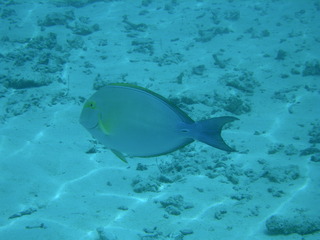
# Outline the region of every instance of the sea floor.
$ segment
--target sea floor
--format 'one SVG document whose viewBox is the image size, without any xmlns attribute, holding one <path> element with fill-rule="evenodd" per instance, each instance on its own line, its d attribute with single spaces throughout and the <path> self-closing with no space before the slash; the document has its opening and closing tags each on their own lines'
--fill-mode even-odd
<svg viewBox="0 0 320 240">
<path fill-rule="evenodd" d="M 2 0 L 0 6 L 0 238 L 4 240 L 75 240 L 160 240 L 164 239 L 185 240 L 214 239 L 263 240 L 320 240 L 320 53 L 320 2 L 316 0 L 299 1 L 269 0 L 264 1 L 146 0 L 133 1 L 117 0 L 44 1 Z M 131 83 L 150 89 L 168 99 L 188 114 L 195 121 L 218 116 L 234 116 L 240 119 L 225 127 L 221 136 L 238 152 L 226 153 L 197 141 L 171 154 L 150 158 L 127 158 L 128 163 L 122 162 L 110 151 L 96 141 L 78 122 L 83 103 L 97 90 L 108 83 Z"/>
</svg>

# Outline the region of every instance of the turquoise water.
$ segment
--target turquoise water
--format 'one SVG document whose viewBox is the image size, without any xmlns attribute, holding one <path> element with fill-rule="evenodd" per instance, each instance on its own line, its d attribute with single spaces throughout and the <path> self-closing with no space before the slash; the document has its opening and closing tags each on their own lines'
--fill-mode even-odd
<svg viewBox="0 0 320 240">
<path fill-rule="evenodd" d="M 13 1 L 0 1 L 0 225 L 0 240 L 33 239 L 143 240 L 160 239 L 191 240 L 238 239 L 313 240 L 320 239 L 320 107 L 320 2 L 315 0 L 299 1 L 211 1 L 181 0 L 97 1 L 91 0 L 69 1 Z M 238 152 L 227 153 L 199 142 L 195 142 L 170 154 L 149 158 L 128 158 L 126 164 L 93 138 L 78 122 L 84 101 L 103 86 L 110 83 L 130 83 L 149 89 L 168 99 L 195 120 L 224 116 L 232 116 L 240 119 L 225 126 L 221 137 Z"/>
</svg>

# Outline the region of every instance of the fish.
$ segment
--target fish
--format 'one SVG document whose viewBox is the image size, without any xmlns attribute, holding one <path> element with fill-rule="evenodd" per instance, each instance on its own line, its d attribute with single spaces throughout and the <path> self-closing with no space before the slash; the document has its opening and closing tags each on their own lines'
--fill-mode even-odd
<svg viewBox="0 0 320 240">
<path fill-rule="evenodd" d="M 98 90 L 89 98 L 84 103 L 80 116 L 80 124 L 91 133 L 92 137 L 112 151 L 118 157 L 126 163 L 126 157 L 153 157 L 167 154 L 175 151 L 197 140 L 218 149 L 228 152 L 234 152 L 235 150 L 227 145 L 221 136 L 221 132 L 224 125 L 239 118 L 231 116 L 225 116 L 212 118 L 198 121 L 194 121 L 183 111 L 164 97 L 148 89 L 136 85 L 120 83 L 116 83 L 106 85 Z"/>
</svg>

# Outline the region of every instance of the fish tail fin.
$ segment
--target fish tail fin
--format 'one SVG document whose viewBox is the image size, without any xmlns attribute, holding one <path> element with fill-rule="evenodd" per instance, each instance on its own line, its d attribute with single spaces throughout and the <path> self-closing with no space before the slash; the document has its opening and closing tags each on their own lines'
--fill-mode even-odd
<svg viewBox="0 0 320 240">
<path fill-rule="evenodd" d="M 213 147 L 229 152 L 234 152 L 235 150 L 228 146 L 222 138 L 221 136 L 221 132 L 224 125 L 235 120 L 239 119 L 234 117 L 228 116 L 223 116 L 225 117 L 210 118 L 212 119 L 203 120 L 196 122 L 196 129 L 195 127 L 196 132 L 194 138 Z"/>
</svg>

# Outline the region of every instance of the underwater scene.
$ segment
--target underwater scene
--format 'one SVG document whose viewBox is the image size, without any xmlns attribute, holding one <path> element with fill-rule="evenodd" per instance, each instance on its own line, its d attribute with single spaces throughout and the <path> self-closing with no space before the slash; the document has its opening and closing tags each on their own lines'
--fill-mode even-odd
<svg viewBox="0 0 320 240">
<path fill-rule="evenodd" d="M 286 240 L 320 240 L 320 0 L 104 0 L 0 0 L 0 240 Z"/>
</svg>

